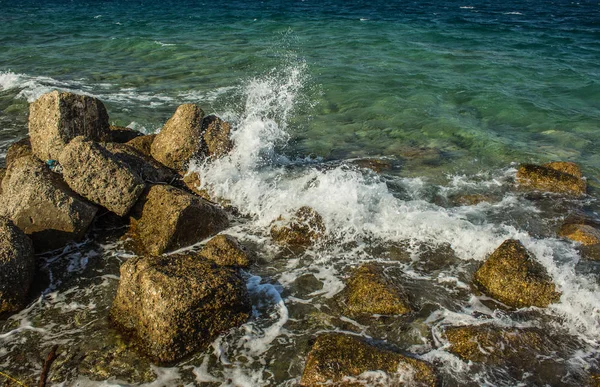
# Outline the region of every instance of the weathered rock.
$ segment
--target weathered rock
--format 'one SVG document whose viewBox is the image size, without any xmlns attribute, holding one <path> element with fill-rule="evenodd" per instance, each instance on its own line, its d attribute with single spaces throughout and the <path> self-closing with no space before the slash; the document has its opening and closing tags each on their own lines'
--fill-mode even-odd
<svg viewBox="0 0 600 387">
<path fill-rule="evenodd" d="M 92 97 L 65 92 L 54 91 L 43 95 L 30 105 L 29 126 L 29 132 L 32 150 L 35 155 L 42 160 L 57 160 L 65 145 L 77 136 L 81 136 L 96 141 L 103 141 L 109 138 L 109 124 L 107 111 L 101 101 Z"/>
<path fill-rule="evenodd" d="M 297 210 L 291 220 L 287 221 L 280 218 L 272 227 L 270 231 L 272 237 L 277 243 L 292 246 L 308 246 L 323 237 L 326 231 L 323 220 L 320 214 L 310 207 L 304 206 Z"/>
<path fill-rule="evenodd" d="M 559 232 L 559 236 L 564 237 L 583 244 L 584 246 L 588 246 L 595 245 L 600 243 L 600 230 L 597 229 L 589 225 L 583 224 L 564 224 L 561 228 Z"/>
<path fill-rule="evenodd" d="M 154 140 L 151 146 L 151 155 L 157 160 L 166 166 L 173 169 L 181 171 L 186 170 L 189 160 L 198 154 L 202 147 L 202 121 L 204 113 L 196 104 L 185 104 L 178 107 L 175 113 L 165 124 Z"/>
<path fill-rule="evenodd" d="M 146 182 L 155 183 L 171 183 L 176 177 L 176 173 L 172 170 L 164 166 L 160 163 L 149 156 L 147 156 L 126 144 L 116 143 L 105 143 L 103 145 L 107 150 L 120 159 L 123 163 L 127 165 Z"/>
<path fill-rule="evenodd" d="M 0 196 L 2 193 L 2 182 L 5 176 L 6 172 L 6 168 L 0 168 Z"/>
<path fill-rule="evenodd" d="M 7 312 L 15 312 L 21 309 L 24 305 L 29 288 L 33 279 L 35 268 L 35 261 L 32 241 L 26 236 L 24 232 L 14 225 L 12 221 L 5 217 L 0 217 L 0 314 Z"/>
<path fill-rule="evenodd" d="M 141 153 L 149 157 L 152 157 L 151 152 L 151 146 L 156 136 L 155 133 L 151 135 L 145 135 L 137 137 L 127 142 L 126 144 L 131 147 L 137 150 Z"/>
<path fill-rule="evenodd" d="M 247 248 L 240 244 L 237 239 L 229 235 L 219 235 L 214 237 L 204 245 L 203 249 L 200 252 L 200 256 L 210 260 L 221 266 L 233 266 L 246 267 L 250 265 L 251 261 L 250 253 Z"/>
<path fill-rule="evenodd" d="M 450 327 L 445 330 L 445 335 L 451 345 L 449 351 L 456 354 L 466 361 L 482 362 L 496 365 L 508 362 L 530 361 L 538 355 L 542 354 L 550 343 L 538 328 L 501 328 L 490 325 L 480 325 L 478 326 L 466 326 Z"/>
<path fill-rule="evenodd" d="M 32 155 L 31 145 L 30 143 L 29 136 L 11 144 L 8 149 L 6 153 L 6 161 L 5 165 L 7 166 L 11 164 L 15 160 L 21 157 L 26 156 Z"/>
<path fill-rule="evenodd" d="M 475 273 L 473 281 L 483 292 L 509 306 L 517 308 L 533 306 L 546 307 L 551 303 L 558 301 L 561 294 L 555 290 L 555 286 L 544 267 L 532 257 L 522 244 L 518 240 L 509 239 L 504 242 L 480 267 Z"/>
<path fill-rule="evenodd" d="M 133 213 L 132 224 L 132 236 L 144 250 L 151 254 L 157 255 L 196 243 L 225 229 L 229 223 L 226 213 L 220 208 L 203 199 L 171 186 L 163 185 L 153 185 L 144 195 Z"/>
<path fill-rule="evenodd" d="M 174 362 L 198 350 L 205 348 L 220 334 L 245 322 L 249 316 L 251 306 L 245 283 L 237 271 L 230 268 L 217 266 L 212 262 L 188 255 L 133 258 L 124 263 L 121 268 L 121 276 L 118 291 L 110 311 L 111 320 L 121 329 L 133 336 L 138 345 L 154 362 L 162 364 Z"/>
<path fill-rule="evenodd" d="M 206 147 L 205 146 L 206 155 L 211 157 L 218 158 L 228 153 L 232 149 L 233 144 L 230 138 L 231 127 L 229 123 L 220 119 L 218 116 L 210 115 L 203 119 L 202 124 L 203 139 Z"/>
<path fill-rule="evenodd" d="M 518 183 L 520 187 L 530 190 L 537 190 L 547 192 L 566 194 L 578 196 L 586 193 L 586 181 L 580 177 L 555 169 L 549 167 L 530 164 L 524 164 L 519 167 L 516 177 Z"/>
<path fill-rule="evenodd" d="M 355 270 L 348 281 L 342 296 L 343 309 L 345 314 L 351 317 L 355 317 L 363 315 L 402 315 L 412 312 L 412 308 L 405 290 L 397 280 L 386 276 L 381 266 L 374 264 L 363 264 Z"/>
<path fill-rule="evenodd" d="M 551 162 L 543 164 L 542 166 L 556 170 L 576 177 L 581 179 L 583 176 L 581 169 L 576 163 L 570 162 L 562 162 L 558 161 L 556 162 Z"/>
<path fill-rule="evenodd" d="M 120 159 L 99 144 L 86 139 L 80 136 L 72 140 L 64 149 L 59 158 L 60 163 L 63 169 L 63 177 L 71 189 L 93 202 L 104 207 L 120 216 L 126 215 L 133 206 L 145 188 L 145 183 L 137 173 Z"/>
<path fill-rule="evenodd" d="M 8 216 L 21 229 L 32 238 L 36 251 L 40 252 L 55 249 L 63 246 L 70 241 L 76 241 L 82 238 L 96 214 L 97 208 L 81 198 L 75 193 L 60 179 L 60 175 L 51 172 L 45 164 L 33 156 L 25 156 L 14 161 L 7 170 L 6 175 L 2 182 L 3 200 L 0 204 L 0 214 Z"/>
<path fill-rule="evenodd" d="M 360 385 L 383 386 L 391 385 L 398 386 L 436 386 L 435 372 L 430 365 L 425 362 L 373 346 L 354 336 L 334 333 L 328 333 L 318 337 L 308 356 L 305 368 L 300 382 L 301 386 L 315 386 L 328 385 L 343 386 Z M 384 371 L 387 375 L 386 380 L 369 380 L 367 371 Z"/>
<path fill-rule="evenodd" d="M 211 197 L 207 190 L 200 188 L 201 182 L 200 175 L 196 172 L 187 172 L 183 177 L 182 181 L 188 189 L 197 195 L 207 200 L 212 201 Z"/>
<path fill-rule="evenodd" d="M 105 141 L 116 143 L 126 143 L 138 137 L 144 136 L 143 133 L 137 131 L 127 127 L 115 126 L 111 125 L 109 128 L 110 132 L 109 133 L 109 138 Z"/>
</svg>

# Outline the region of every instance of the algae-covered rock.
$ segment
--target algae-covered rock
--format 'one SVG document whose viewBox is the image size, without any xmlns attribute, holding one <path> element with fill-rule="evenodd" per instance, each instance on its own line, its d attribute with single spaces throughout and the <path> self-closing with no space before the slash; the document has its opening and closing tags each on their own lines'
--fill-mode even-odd
<svg viewBox="0 0 600 387">
<path fill-rule="evenodd" d="M 600 243 L 600 230 L 597 229 L 589 225 L 583 224 L 564 224 L 561 228 L 559 232 L 559 236 L 567 238 L 574 241 L 579 242 L 585 246 L 595 245 Z"/>
<path fill-rule="evenodd" d="M 555 285 L 543 266 L 533 258 L 521 243 L 516 240 L 510 239 L 503 242 L 481 266 L 474 274 L 474 284 L 485 293 L 509 306 L 518 308 L 531 306 L 544 307 L 560 299 L 560 293 L 555 290 Z"/>
<path fill-rule="evenodd" d="M 250 265 L 251 261 L 250 253 L 247 248 L 240 244 L 237 239 L 229 235 L 217 235 L 207 242 L 204 246 L 199 255 L 216 263 L 221 266 L 233 266 L 246 267 Z"/>
<path fill-rule="evenodd" d="M 570 162 L 565 162 L 557 161 L 555 162 L 551 162 L 542 164 L 542 166 L 556 170 L 576 177 L 581 179 L 583 176 L 581 169 L 576 163 Z"/>
<path fill-rule="evenodd" d="M 120 216 L 126 215 L 133 206 L 145 188 L 145 183 L 141 178 L 132 168 L 101 145 L 86 139 L 80 136 L 72 140 L 64 149 L 59 158 L 60 163 L 63 169 L 63 177 L 71 189 L 78 193 L 92 202 L 100 205 Z"/>
<path fill-rule="evenodd" d="M 97 208 L 80 197 L 69 188 L 58 175 L 50 171 L 45 164 L 33 156 L 25 156 L 16 160 L 10 165 L 2 182 L 3 199 L 0 205 L 0 213 L 7 216 L 21 229 L 32 238 L 35 248 L 37 252 L 55 249 L 63 246 L 70 241 L 80 240 L 84 235 L 96 214 Z"/>
<path fill-rule="evenodd" d="M 5 165 L 7 166 L 11 164 L 15 160 L 21 157 L 26 156 L 32 155 L 32 151 L 30 141 L 28 137 L 22 139 L 11 144 L 7 150 L 6 155 L 6 160 Z"/>
<path fill-rule="evenodd" d="M 176 173 L 155 160 L 151 157 L 144 154 L 126 144 L 116 143 L 105 143 L 104 147 L 119 159 L 146 182 L 153 183 L 171 183 L 176 177 Z"/>
<path fill-rule="evenodd" d="M 383 269 L 380 265 L 370 263 L 362 265 L 356 269 L 348 280 L 346 288 L 342 294 L 342 299 L 344 314 L 353 317 L 364 315 L 402 315 L 412 312 L 412 307 L 408 299 L 406 292 L 398 280 L 386 276 Z"/>
<path fill-rule="evenodd" d="M 300 382 L 301 386 L 311 386 L 332 385 L 339 386 L 362 385 L 384 386 L 388 385 L 403 386 L 436 386 L 436 377 L 433 368 L 425 362 L 386 350 L 379 349 L 354 336 L 334 333 L 328 333 L 318 337 L 308 356 L 303 374 Z M 370 379 L 368 372 L 381 371 L 387 374 L 383 380 Z"/>
<path fill-rule="evenodd" d="M 530 164 L 524 164 L 519 167 L 516 177 L 519 186 L 526 189 L 573 195 L 577 196 L 585 194 L 586 190 L 586 182 L 580 177 L 564 172 L 571 169 L 561 168 L 561 170 L 554 169 L 549 167 Z"/>
<path fill-rule="evenodd" d="M 230 136 L 231 128 L 229 123 L 220 119 L 218 116 L 210 115 L 203 119 L 202 124 L 203 139 L 205 144 L 206 155 L 215 158 L 221 157 L 229 152 L 233 146 Z"/>
<path fill-rule="evenodd" d="M 502 328 L 487 324 L 476 326 L 460 326 L 447 328 L 444 333 L 450 344 L 449 351 L 458 355 L 464 360 L 492 364 L 504 364 L 508 362 L 516 362 L 535 359 L 536 355 L 544 352 L 549 343 L 540 330 L 536 328 Z"/>
<path fill-rule="evenodd" d="M 43 95 L 30 105 L 29 124 L 29 132 L 32 150 L 35 155 L 42 160 L 57 160 L 65 145 L 78 136 L 97 141 L 103 141 L 109 138 L 109 120 L 107 112 L 101 101 L 93 97 L 65 92 L 52 91 Z"/>
<path fill-rule="evenodd" d="M 29 288 L 33 279 L 35 268 L 35 261 L 32 241 L 26 236 L 24 232 L 14 225 L 9 218 L 0 216 L 0 314 L 7 312 L 15 312 L 21 309 L 24 305 Z"/>
<path fill-rule="evenodd" d="M 227 215 L 222 209 L 203 199 L 179 189 L 166 185 L 154 185 L 144 194 L 134 212 L 132 220 L 132 236 L 146 252 L 156 255 L 190 245 L 198 242 L 225 229 L 229 223 Z"/>
<path fill-rule="evenodd" d="M 155 362 L 161 364 L 174 362 L 196 351 L 207 347 L 217 336 L 233 327 L 240 325 L 248 319 L 251 307 L 245 283 L 236 270 L 218 266 L 211 262 L 188 255 L 133 258 L 122 264 L 118 291 L 110 311 L 110 317 L 116 326 L 132 336 L 140 349 Z"/>
<path fill-rule="evenodd" d="M 310 207 L 304 206 L 297 210 L 290 220 L 279 219 L 272 227 L 270 231 L 272 237 L 278 244 L 293 246 L 308 246 L 312 244 L 323 237 L 325 233 L 325 226 L 322 218 L 320 214 Z"/>
<path fill-rule="evenodd" d="M 151 145 L 151 155 L 157 160 L 166 166 L 173 169 L 181 171 L 186 170 L 189 160 L 198 154 L 202 147 L 203 142 L 202 135 L 202 120 L 204 116 L 204 112 L 196 104 L 184 104 L 179 106 L 173 116 L 166 122 L 161 130 L 157 135 Z"/>
<path fill-rule="evenodd" d="M 109 128 L 109 135 L 106 141 L 116 143 L 126 143 L 138 137 L 143 136 L 142 133 L 127 127 L 115 126 L 111 125 Z"/>
<path fill-rule="evenodd" d="M 126 145 L 130 146 L 146 156 L 152 157 L 151 152 L 151 146 L 156 136 L 154 133 L 150 135 L 145 135 L 136 137 L 127 142 L 126 141 Z"/>
</svg>

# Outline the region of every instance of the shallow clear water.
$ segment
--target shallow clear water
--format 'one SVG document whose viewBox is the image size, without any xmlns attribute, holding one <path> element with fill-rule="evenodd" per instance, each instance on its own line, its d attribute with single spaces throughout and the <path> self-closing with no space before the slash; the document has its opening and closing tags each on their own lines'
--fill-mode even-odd
<svg viewBox="0 0 600 387">
<path fill-rule="evenodd" d="M 212 348 L 172 368 L 153 368 L 129 350 L 107 324 L 106 313 L 116 289 L 119 263 L 132 254 L 101 221 L 92 233 L 99 238 L 68 247 L 62 254 L 44 256 L 41 265 L 50 280 L 38 282 L 45 291 L 27 310 L 4 322 L 0 339 L 0 369 L 27 381 L 39 374 L 44 355 L 55 342 L 63 348 L 52 381 L 68 385 L 123 382 L 164 384 L 212 382 L 216 385 L 292 385 L 299 380 L 312 337 L 322 331 L 341 330 L 379 339 L 434 363 L 445 385 L 582 385 L 590 373 L 597 372 L 600 298 L 596 264 L 581 260 L 575 245 L 556 238 L 556 229 L 573 208 L 595 213 L 600 158 L 596 148 L 600 135 L 600 5 L 596 2 L 437 2 L 345 2 L 297 1 L 202 3 L 187 1 L 144 1 L 133 4 L 54 1 L 0 2 L 0 149 L 26 134 L 27 103 L 54 88 L 95 95 L 106 103 L 112 122 L 148 132 L 158 130 L 180 103 L 193 102 L 233 122 L 235 149 L 229 157 L 209 165 L 196 165 L 210 190 L 233 203 L 245 216 L 229 231 L 256 248 L 261 261 L 246 273 L 256 312 L 250 322 L 219 339 Z M 497 309 L 469 286 L 475 269 L 504 239 L 518 237 L 548 270 L 564 295 L 546 310 L 530 309 L 515 311 Z M 441 332 L 446 326 L 488 322 L 503 326 L 538 326 L 563 339 L 549 362 L 491 367 L 467 363 L 450 354 Z M 341 316 L 335 300 L 351 267 L 368 260 L 384 261 L 390 275 L 400 276 L 421 309 L 410 317 L 353 321 Z M 526 195 L 513 188 L 517 163 L 571 160 L 582 165 L 592 195 L 580 200 Z M 306 204 L 324 216 L 328 241 L 304 253 L 290 253 L 273 246 L 268 233 L 271 221 Z M 357 159 L 376 156 L 390 165 L 380 173 L 356 167 Z M 485 194 L 492 202 L 458 207 L 456 197 L 466 194 Z M 138 364 L 135 376 L 122 365 L 134 361 Z M 99 367 L 99 353 L 113 354 Z"/>
</svg>

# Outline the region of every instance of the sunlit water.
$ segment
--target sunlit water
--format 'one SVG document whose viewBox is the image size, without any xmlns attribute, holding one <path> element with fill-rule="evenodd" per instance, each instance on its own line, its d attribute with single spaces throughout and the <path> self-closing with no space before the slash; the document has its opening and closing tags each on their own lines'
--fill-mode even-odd
<svg viewBox="0 0 600 387">
<path fill-rule="evenodd" d="M 68 385 L 147 383 L 154 385 L 209 383 L 216 385 L 293 385 L 298 382 L 313 338 L 324 331 L 346 331 L 379 340 L 433 363 L 445 385 L 581 385 L 597 370 L 600 298 L 596 264 L 581 260 L 575 245 L 555 237 L 562 221 L 573 208 L 596 212 L 600 108 L 600 5 L 592 2 L 533 3 L 378 3 L 348 5 L 338 1 L 205 4 L 166 1 L 124 5 L 115 3 L 25 2 L 17 5 L 0 0 L 0 140 L 2 148 L 26 134 L 27 103 L 55 88 L 94 95 L 106 102 L 112 122 L 150 133 L 160 128 L 179 103 L 193 102 L 233 123 L 235 148 L 228 157 L 205 164 L 199 161 L 192 168 L 201 173 L 206 189 L 230 202 L 242 214 L 228 231 L 256 249 L 260 261 L 245 273 L 255 312 L 249 322 L 218 339 L 210 348 L 171 368 L 156 368 L 134 354 L 108 325 L 106 314 L 116 290 L 119 264 L 132 256 L 108 222 L 98 221 L 87 242 L 41 257 L 38 291 L 44 291 L 26 310 L 3 322 L 0 337 L 0 370 L 30 383 L 39 375 L 46 352 L 56 343 L 61 350 L 51 381 Z M 501 308 L 470 287 L 473 271 L 506 238 L 519 238 L 545 267 L 562 293 L 560 301 L 543 310 L 535 308 L 513 311 Z M 549 357 L 527 365 L 489 366 L 468 363 L 449 353 L 442 331 L 447 326 L 484 323 L 505 327 L 540 327 L 557 339 L 558 350 Z M 384 262 L 387 274 L 400 277 L 420 310 L 407 317 L 377 317 L 355 321 L 342 316 L 336 301 L 351 268 L 366 260 Z M 581 199 L 526 195 L 514 188 L 515 167 L 521 162 L 543 162 L 566 159 L 582 164 L 592 195 Z M 306 204 L 322 214 L 328 233 L 322 242 L 305 252 L 291 252 L 273 245 L 269 235 L 270 223 Z M 391 165 L 380 173 L 356 166 L 357 158 L 376 157 Z M 466 194 L 484 194 L 490 202 L 460 207 L 455 198 Z M 102 353 L 113 354 L 99 366 Z"/>
</svg>

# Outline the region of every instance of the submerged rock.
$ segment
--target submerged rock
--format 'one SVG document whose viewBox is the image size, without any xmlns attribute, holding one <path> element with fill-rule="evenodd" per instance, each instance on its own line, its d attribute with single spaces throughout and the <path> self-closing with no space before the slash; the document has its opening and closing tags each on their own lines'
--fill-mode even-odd
<svg viewBox="0 0 600 387">
<path fill-rule="evenodd" d="M 20 310 L 24 305 L 29 288 L 32 282 L 35 270 L 35 261 L 32 241 L 28 238 L 22 230 L 15 226 L 11 220 L 5 217 L 0 217 L 0 315 L 7 312 L 15 312 Z"/>
<path fill-rule="evenodd" d="M 344 314 L 353 317 L 364 315 L 401 315 L 409 313 L 413 311 L 405 290 L 397 280 L 390 278 L 386 276 L 382 267 L 371 263 L 362 265 L 353 272 L 342 295 L 342 299 Z"/>
<path fill-rule="evenodd" d="M 190 159 L 198 154 L 202 147 L 202 120 L 204 116 L 204 112 L 195 104 L 184 104 L 179 106 L 173 116 L 166 122 L 161 130 L 156 136 L 151 146 L 151 155 L 157 160 L 167 167 L 180 171 L 186 170 Z"/>
<path fill-rule="evenodd" d="M 151 183 L 171 183 L 176 177 L 176 173 L 155 160 L 150 156 L 145 155 L 142 153 L 126 144 L 114 143 L 104 143 L 105 148 L 133 170 L 137 175 L 141 177 L 143 181 Z"/>
<path fill-rule="evenodd" d="M 275 242 L 285 245 L 301 247 L 308 246 L 312 244 L 323 237 L 325 233 L 325 226 L 321 215 L 311 208 L 304 206 L 296 211 L 291 220 L 286 221 L 280 218 L 272 227 L 270 231 L 271 235 Z"/>
<path fill-rule="evenodd" d="M 456 205 L 461 206 L 473 206 L 484 202 L 491 203 L 495 201 L 492 197 L 486 195 L 480 194 L 466 194 L 464 195 L 458 195 L 451 198 L 452 202 Z"/>
<path fill-rule="evenodd" d="M 528 164 L 524 164 L 519 167 L 516 177 L 519 186 L 526 189 L 573 195 L 577 196 L 585 194 L 586 190 L 586 181 L 579 176 L 570 173 L 576 173 L 571 166 L 566 167 L 561 165 L 556 166 L 553 162 L 554 167 L 560 169 L 554 169 L 553 167 Z"/>
<path fill-rule="evenodd" d="M 217 235 L 205 244 L 199 255 L 202 257 L 212 261 L 221 266 L 231 266 L 246 267 L 250 265 L 251 261 L 250 252 L 233 237 L 229 235 Z"/>
<path fill-rule="evenodd" d="M 228 153 L 232 149 L 233 144 L 230 138 L 230 134 L 231 128 L 229 123 L 220 119 L 218 116 L 210 115 L 203 119 L 202 124 L 203 139 L 205 144 L 206 155 L 210 157 L 218 158 Z"/>
<path fill-rule="evenodd" d="M 30 141 L 28 137 L 22 139 L 11 144 L 8 149 L 6 153 L 6 160 L 5 164 L 7 167 L 15 160 L 21 157 L 26 156 L 32 155 L 32 151 Z"/>
<path fill-rule="evenodd" d="M 213 263 L 194 256 L 184 255 L 173 256 L 133 258 L 124 263 L 121 268 L 121 276 L 118 291 L 110 311 L 110 316 L 115 325 L 133 337 L 139 348 L 155 362 L 161 364 L 174 362 L 198 350 L 205 348 L 220 334 L 243 323 L 248 319 L 251 307 L 245 283 L 236 270 L 230 268 L 217 266 Z"/>
<path fill-rule="evenodd" d="M 125 216 L 133 206 L 145 188 L 145 183 L 132 168 L 99 144 L 88 140 L 80 136 L 70 142 L 64 149 L 59 158 L 60 163 L 63 169 L 63 177 L 71 189 L 93 202 L 104 207 L 120 216 Z"/>
<path fill-rule="evenodd" d="M 143 136 L 142 133 L 127 127 L 113 126 L 112 124 L 109 128 L 109 136 L 106 140 L 107 142 L 120 143 L 126 143 L 138 137 Z"/>
<path fill-rule="evenodd" d="M 151 254 L 157 255 L 196 243 L 225 229 L 229 224 L 227 215 L 222 209 L 207 201 L 174 187 L 166 185 L 153 185 L 144 195 L 133 213 L 131 234 L 143 250 Z"/>
<path fill-rule="evenodd" d="M 144 135 L 136 137 L 125 144 L 135 149 L 146 156 L 152 157 L 151 152 L 151 147 L 154 140 L 156 136 L 154 133 L 150 135 Z"/>
<path fill-rule="evenodd" d="M 328 333 L 318 337 L 308 356 L 303 374 L 300 382 L 301 386 L 315 386 L 328 385 L 343 386 L 360 385 L 385 386 L 389 385 L 400 386 L 436 386 L 436 377 L 433 368 L 425 362 L 373 346 L 354 336 L 334 333 Z M 379 371 L 386 373 L 385 378 L 369 377 L 368 372 Z"/>
<path fill-rule="evenodd" d="M 516 240 L 510 239 L 503 242 L 481 266 L 475 273 L 473 281 L 483 292 L 509 306 L 517 308 L 535 306 L 543 308 L 560 299 L 560 293 L 555 290 L 555 285 L 543 266 L 533 258 L 521 243 Z"/>
<path fill-rule="evenodd" d="M 0 213 L 9 217 L 21 229 L 32 238 L 35 248 L 37 252 L 55 249 L 63 246 L 70 241 L 80 240 L 84 235 L 96 214 L 97 208 L 81 198 L 68 187 L 57 174 L 51 172 L 45 164 L 33 156 L 25 156 L 14 161 L 8 169 L 5 177 L 2 182 L 3 196 L 0 205 Z"/>
<path fill-rule="evenodd" d="M 32 150 L 35 155 L 42 160 L 57 160 L 65 145 L 78 136 L 97 141 L 103 141 L 109 138 L 110 134 L 109 127 L 109 119 L 106 109 L 100 100 L 92 97 L 65 92 L 54 91 L 43 95 L 30 105 L 29 124 L 29 132 Z"/>
</svg>

